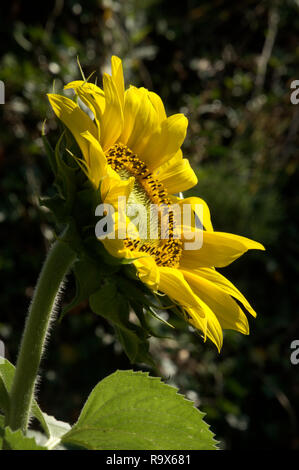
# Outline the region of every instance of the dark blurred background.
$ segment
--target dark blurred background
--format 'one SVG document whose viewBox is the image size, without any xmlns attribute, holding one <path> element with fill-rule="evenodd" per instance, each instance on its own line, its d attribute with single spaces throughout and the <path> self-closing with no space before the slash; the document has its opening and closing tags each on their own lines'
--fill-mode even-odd
<svg viewBox="0 0 299 470">
<path fill-rule="evenodd" d="M 299 254 L 298 197 L 299 171 L 298 150 L 299 107 L 290 103 L 290 83 L 299 77 L 299 1 L 295 0 L 227 2 L 223 0 L 183 1 L 149 0 L 91 0 L 87 2 L 60 0 L 43 2 L 39 9 L 28 1 L 13 0 L 1 5 L 0 30 L 0 78 L 6 85 L 6 103 L 0 106 L 0 278 L 1 293 L 0 338 L 5 342 L 7 359 L 15 362 L 26 313 L 37 277 L 54 232 L 54 223 L 47 211 L 39 207 L 38 197 L 48 192 L 53 179 L 41 141 L 42 122 L 47 117 L 49 139 L 58 139 L 58 129 L 46 97 L 55 82 L 55 90 L 62 90 L 64 84 L 80 77 L 76 59 L 78 55 L 86 76 L 95 70 L 99 76 L 108 69 L 111 55 L 118 54 L 124 61 L 126 82 L 146 87 L 159 93 L 166 104 L 168 113 L 184 112 L 189 119 L 188 136 L 183 148 L 198 174 L 199 184 L 190 193 L 203 197 L 210 206 L 215 229 L 245 235 L 263 243 L 268 251 L 249 253 L 222 271 L 246 295 L 258 312 L 257 320 L 250 321 L 252 335 L 245 337 L 235 332 L 226 332 L 223 349 L 220 356 L 211 342 L 206 344 L 186 330 L 170 332 L 171 338 L 152 342 L 152 351 L 161 374 L 170 384 L 174 384 L 203 410 L 223 449 L 299 449 L 298 422 L 299 365 L 291 365 L 291 341 L 299 338 L 298 294 Z M 82 303 L 68 314 L 60 325 L 55 324 L 42 367 L 39 397 L 42 408 L 61 419 L 73 422 L 90 390 L 99 380 L 117 368 L 123 369 L 131 367 L 114 336 L 111 326 L 90 312 L 87 303 Z M 74 280 L 70 274 L 62 304 L 71 299 L 74 292 Z"/>
</svg>

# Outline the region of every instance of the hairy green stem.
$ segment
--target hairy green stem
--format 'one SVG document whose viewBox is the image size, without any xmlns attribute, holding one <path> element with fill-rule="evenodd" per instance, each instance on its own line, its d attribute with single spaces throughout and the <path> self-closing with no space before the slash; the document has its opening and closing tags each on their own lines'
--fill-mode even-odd
<svg viewBox="0 0 299 470">
<path fill-rule="evenodd" d="M 26 322 L 18 357 L 15 374 L 10 395 L 10 404 L 8 416 L 5 423 L 13 430 L 21 428 L 24 432 L 27 429 L 37 376 L 49 327 L 51 322 L 51 317 L 52 313 L 55 308 L 55 300 L 64 277 L 75 259 L 75 253 L 64 240 L 67 237 L 65 232 L 53 245 L 48 254 L 39 277 Z"/>
</svg>

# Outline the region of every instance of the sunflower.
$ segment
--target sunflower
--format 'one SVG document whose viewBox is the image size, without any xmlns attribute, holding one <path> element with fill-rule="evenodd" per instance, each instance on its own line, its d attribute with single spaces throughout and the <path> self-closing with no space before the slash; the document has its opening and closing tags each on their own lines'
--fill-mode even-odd
<svg viewBox="0 0 299 470">
<path fill-rule="evenodd" d="M 223 340 L 223 329 L 232 329 L 249 335 L 248 321 L 243 309 L 256 317 L 255 312 L 247 300 L 233 284 L 215 269 L 228 265 L 250 249 L 265 250 L 262 245 L 245 237 L 213 230 L 208 206 L 201 198 L 193 197 L 182 199 L 174 195 L 189 189 L 197 184 L 197 179 L 187 159 L 183 158 L 181 147 L 185 139 L 188 123 L 187 119 L 182 113 L 167 117 L 161 98 L 153 92 L 132 86 L 125 90 L 122 61 L 114 55 L 111 60 L 111 75 L 103 75 L 103 89 L 86 80 L 72 81 L 64 89 L 73 89 L 76 95 L 92 113 L 87 114 L 76 102 L 64 96 L 56 94 L 48 94 L 52 108 L 57 116 L 71 132 L 80 148 L 83 158 L 75 157 L 81 167 L 94 187 L 100 188 L 102 203 L 111 205 L 115 208 L 114 219 L 116 226 L 120 225 L 120 215 L 118 205 L 119 197 L 125 197 L 129 206 L 135 203 L 143 205 L 149 219 L 150 207 L 169 208 L 174 204 L 183 209 L 187 206 L 192 207 L 192 220 L 177 237 L 177 226 L 183 226 L 181 219 L 177 225 L 170 216 L 168 238 L 162 237 L 158 229 L 158 238 L 152 238 L 149 232 L 141 237 L 127 215 L 124 225 L 132 227 L 126 237 L 114 239 L 107 237 L 100 240 L 113 257 L 129 259 L 135 267 L 137 275 L 152 291 L 164 294 L 175 304 L 179 306 L 187 322 L 215 343 L 220 352 Z M 187 249 L 188 234 L 195 234 L 194 224 L 199 216 L 201 223 L 202 246 L 197 249 Z M 197 213 L 198 207 L 202 208 L 201 214 Z M 161 216 L 157 223 L 161 228 Z"/>
</svg>

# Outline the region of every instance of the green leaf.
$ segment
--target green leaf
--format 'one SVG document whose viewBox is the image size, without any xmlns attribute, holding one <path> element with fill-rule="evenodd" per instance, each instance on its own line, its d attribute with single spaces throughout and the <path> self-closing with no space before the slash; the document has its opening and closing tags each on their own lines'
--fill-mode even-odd
<svg viewBox="0 0 299 470">
<path fill-rule="evenodd" d="M 56 419 L 55 417 L 49 415 L 44 412 L 42 412 L 44 423 L 47 425 L 42 427 L 46 431 L 47 428 L 47 435 L 52 439 L 60 439 L 64 434 L 68 432 L 71 428 L 70 424 L 67 423 Z M 35 414 L 36 418 L 38 419 L 36 412 Z"/>
<path fill-rule="evenodd" d="M 54 175 L 56 176 L 57 172 L 57 166 L 55 152 L 48 140 L 45 134 L 44 125 L 46 123 L 43 123 L 42 135 L 43 145 L 44 143 L 44 148 L 48 157 L 50 165 Z"/>
<path fill-rule="evenodd" d="M 159 309 L 161 306 L 157 304 L 157 301 L 153 293 L 140 282 L 136 281 L 136 280 L 132 282 L 124 277 L 118 277 L 117 284 L 120 290 L 125 297 L 129 299 L 130 303 L 138 318 L 143 329 L 147 332 L 149 336 L 153 336 L 159 338 L 166 338 L 166 336 L 162 335 L 155 331 L 149 322 L 147 317 L 150 316 L 171 328 L 175 328 L 172 325 L 158 315 L 154 308 Z"/>
<path fill-rule="evenodd" d="M 100 382 L 92 391 L 83 409 L 77 422 L 69 432 L 63 436 L 62 442 L 93 450 L 211 450 L 216 449 L 216 442 L 208 426 L 203 420 L 204 414 L 197 410 L 192 403 L 179 394 L 176 389 L 163 383 L 160 378 L 154 378 L 143 372 L 123 371 L 117 371 Z"/>
<path fill-rule="evenodd" d="M 9 410 L 8 409 L 9 403 L 9 396 L 1 375 L 0 376 L 0 410 L 5 411 Z"/>
<path fill-rule="evenodd" d="M 65 223 L 70 216 L 74 201 L 76 190 L 76 178 L 77 168 L 66 163 L 63 156 L 66 154 L 65 149 L 61 144 L 66 142 L 65 130 L 61 135 L 56 145 L 54 151 L 43 134 L 43 138 L 45 149 L 48 155 L 51 167 L 55 176 L 55 185 L 58 192 L 52 197 L 48 197 L 40 198 L 40 204 L 48 208 L 54 215 L 57 222 L 61 223 Z"/>
<path fill-rule="evenodd" d="M 30 429 L 26 431 L 26 436 L 28 437 L 32 437 L 35 439 L 36 443 L 37 444 L 48 448 L 48 450 L 50 450 L 47 444 L 49 440 L 47 436 L 41 432 L 34 430 Z"/>
<path fill-rule="evenodd" d="M 129 329 L 124 326 L 120 327 L 114 326 L 116 332 L 119 340 L 123 347 L 126 354 L 130 360 L 131 363 L 144 363 L 150 366 L 155 367 L 155 363 L 152 358 L 149 352 L 149 346 L 147 333 L 141 328 L 136 325 L 132 325 Z"/>
<path fill-rule="evenodd" d="M 47 450 L 47 448 L 43 446 L 37 444 L 35 438 L 24 435 L 21 430 L 13 431 L 8 427 L 5 427 L 3 439 L 6 445 L 6 450 Z"/>
<path fill-rule="evenodd" d="M 60 137 L 56 145 L 55 150 L 56 163 L 57 165 L 56 184 L 57 188 L 61 190 L 61 195 L 65 200 L 65 208 L 66 214 L 70 212 L 75 196 L 75 185 L 76 187 L 75 179 L 76 167 L 72 167 L 66 164 L 61 153 L 60 148 L 65 136 L 65 132 L 63 132 Z"/>
<path fill-rule="evenodd" d="M 92 294 L 98 290 L 101 284 L 101 279 L 103 278 L 104 274 L 99 263 L 97 263 L 87 256 L 82 256 L 74 265 L 72 269 L 76 279 L 76 294 L 73 300 L 63 309 L 61 314 L 60 319 L 61 320 L 67 312 L 76 306 L 81 302 L 88 299 L 90 296 Z"/>
<path fill-rule="evenodd" d="M 9 396 L 7 390 L 3 381 L 2 377 L 0 375 L 0 410 L 6 413 L 7 413 L 9 405 Z"/>
<path fill-rule="evenodd" d="M 154 363 L 149 352 L 148 333 L 141 327 L 129 321 L 129 305 L 127 299 L 120 294 L 115 284 L 111 283 L 105 284 L 96 292 L 90 296 L 89 300 L 90 306 L 94 313 L 102 316 L 112 323 L 125 352 L 132 363 L 145 363 L 152 366 Z"/>
<path fill-rule="evenodd" d="M 38 420 L 47 436 L 46 443 L 42 442 L 48 449 L 52 449 L 56 447 L 60 444 L 61 438 L 64 434 L 66 434 L 71 428 L 70 424 L 62 421 L 56 420 L 56 418 L 45 413 L 41 411 L 39 407 L 35 401 L 32 411 L 34 415 Z"/>
<path fill-rule="evenodd" d="M 94 240 L 99 244 L 100 243 L 95 236 L 95 226 L 97 222 L 97 218 L 95 215 L 95 210 L 98 205 L 101 201 L 101 196 L 100 191 L 94 188 L 89 180 L 85 180 L 83 184 L 78 183 L 78 187 L 76 191 L 75 196 L 72 214 L 75 220 L 76 220 L 76 224 L 81 233 L 82 239 L 86 238 L 88 236 L 93 236 Z M 82 186 L 84 188 L 79 190 Z M 89 232 L 87 231 L 89 228 Z"/>
<path fill-rule="evenodd" d="M 146 288 L 144 284 L 135 280 L 133 282 L 128 279 L 124 277 L 119 277 L 117 281 L 121 292 L 131 301 L 138 302 L 142 305 L 149 305 L 151 304 L 147 296 L 147 295 L 151 295 L 151 291 Z"/>
<path fill-rule="evenodd" d="M 9 393 L 12 383 L 15 371 L 15 367 L 6 359 L 1 358 L 0 369 L 0 410 L 6 413 L 8 412 L 9 402 Z"/>
<path fill-rule="evenodd" d="M 71 426 L 67 423 L 57 420 L 53 417 L 46 414 L 42 412 L 35 399 L 32 406 L 32 413 L 34 416 L 40 423 L 42 427 L 48 438 L 47 446 L 53 447 L 55 443 L 59 444 L 61 436 L 70 430 Z M 3 362 L 0 366 L 0 409 L 6 413 L 8 409 L 9 401 L 9 392 L 11 388 L 15 371 L 15 367 L 5 358 Z"/>
<path fill-rule="evenodd" d="M 2 449 L 3 441 L 4 432 L 5 422 L 5 417 L 2 415 L 0 415 L 0 450 Z"/>
<path fill-rule="evenodd" d="M 51 211 L 54 216 L 56 221 L 61 223 L 65 223 L 68 219 L 68 215 L 65 209 L 65 201 L 57 194 L 53 195 L 55 196 L 49 197 L 40 197 L 39 199 L 39 203 L 40 205 L 45 207 Z"/>
</svg>

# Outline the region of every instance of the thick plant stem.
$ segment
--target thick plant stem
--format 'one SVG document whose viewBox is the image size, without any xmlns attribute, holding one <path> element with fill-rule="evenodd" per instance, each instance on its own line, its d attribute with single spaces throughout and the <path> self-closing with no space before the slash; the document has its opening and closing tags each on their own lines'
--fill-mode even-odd
<svg viewBox="0 0 299 470">
<path fill-rule="evenodd" d="M 10 404 L 8 416 L 5 423 L 13 430 L 21 428 L 24 432 L 27 429 L 30 416 L 30 413 L 38 371 L 48 331 L 51 321 L 51 315 L 55 306 L 55 300 L 64 277 L 75 259 L 75 253 L 64 240 L 66 236 L 66 231 L 53 245 L 49 252 L 39 277 L 28 315 L 18 357 L 15 374 L 10 395 Z"/>
</svg>

